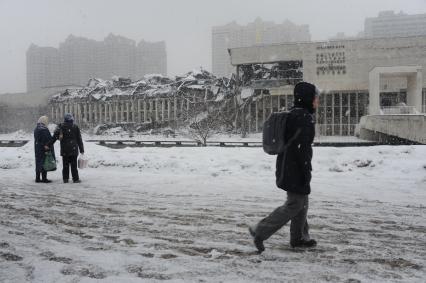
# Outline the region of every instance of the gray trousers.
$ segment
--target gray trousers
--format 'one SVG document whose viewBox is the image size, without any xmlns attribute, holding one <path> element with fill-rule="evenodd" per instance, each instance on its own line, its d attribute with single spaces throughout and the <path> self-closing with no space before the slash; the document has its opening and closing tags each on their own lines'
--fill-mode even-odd
<svg viewBox="0 0 426 283">
<path fill-rule="evenodd" d="M 287 192 L 287 199 L 284 205 L 277 208 L 268 216 L 260 221 L 254 229 L 256 236 L 263 240 L 266 240 L 287 223 L 291 220 L 290 231 L 290 242 L 294 242 L 300 240 L 310 240 L 309 231 L 309 227 L 307 221 L 307 214 L 309 203 L 308 195 L 303 195 Z"/>
</svg>

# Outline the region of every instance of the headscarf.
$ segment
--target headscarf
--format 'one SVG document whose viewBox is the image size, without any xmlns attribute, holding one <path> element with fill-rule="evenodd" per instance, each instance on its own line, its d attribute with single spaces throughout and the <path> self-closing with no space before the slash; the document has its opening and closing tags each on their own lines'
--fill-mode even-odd
<svg viewBox="0 0 426 283">
<path fill-rule="evenodd" d="M 44 126 L 48 126 L 48 117 L 46 116 L 41 116 L 38 120 L 37 124 L 38 123 L 39 124 L 43 124 Z"/>
</svg>

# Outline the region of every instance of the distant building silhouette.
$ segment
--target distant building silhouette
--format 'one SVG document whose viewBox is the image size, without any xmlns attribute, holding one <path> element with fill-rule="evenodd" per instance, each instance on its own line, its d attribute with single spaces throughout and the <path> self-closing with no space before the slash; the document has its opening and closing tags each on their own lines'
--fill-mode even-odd
<svg viewBox="0 0 426 283">
<path fill-rule="evenodd" d="M 28 49 L 26 54 L 27 74 L 27 92 L 45 87 L 61 85 L 84 85 L 88 82 L 89 78 L 96 77 L 104 79 L 109 79 L 113 76 L 127 77 L 133 80 L 139 79 L 145 75 L 153 73 L 167 75 L 167 62 L 166 45 L 164 41 L 151 43 L 142 40 L 138 45 L 133 40 L 120 36 L 110 34 L 102 41 L 96 41 L 82 37 L 78 37 L 71 35 L 57 48 L 49 47 L 40 47 L 33 44 Z"/>
<path fill-rule="evenodd" d="M 419 14 L 409 15 L 402 12 L 396 14 L 392 11 L 383 11 L 378 14 L 378 17 L 368 18 L 365 19 L 364 34 L 365 37 L 384 37 L 407 36 L 426 35 L 426 14 Z"/>
</svg>

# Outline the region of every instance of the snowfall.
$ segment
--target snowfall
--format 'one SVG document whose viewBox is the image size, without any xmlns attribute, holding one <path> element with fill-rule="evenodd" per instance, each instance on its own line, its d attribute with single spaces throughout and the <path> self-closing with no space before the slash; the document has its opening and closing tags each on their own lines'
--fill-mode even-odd
<svg viewBox="0 0 426 283">
<path fill-rule="evenodd" d="M 158 281 L 187 282 L 426 282 L 426 146 L 381 146 L 344 148 L 314 147 L 312 191 L 308 216 L 311 236 L 318 241 L 318 247 L 307 249 L 294 249 L 289 246 L 289 229 L 287 225 L 265 242 L 266 250 L 261 256 L 256 253 L 247 227 L 257 222 L 285 201 L 285 192 L 275 187 L 274 180 L 275 157 L 267 155 L 259 148 L 194 147 L 190 148 L 136 148 L 112 149 L 89 142 L 85 144 L 90 168 L 80 170 L 81 184 L 62 184 L 59 160 L 57 171 L 47 174 L 54 183 L 40 184 L 34 183 L 34 164 L 33 141 L 22 147 L 0 148 L 0 282 L 154 282 Z"/>
</svg>

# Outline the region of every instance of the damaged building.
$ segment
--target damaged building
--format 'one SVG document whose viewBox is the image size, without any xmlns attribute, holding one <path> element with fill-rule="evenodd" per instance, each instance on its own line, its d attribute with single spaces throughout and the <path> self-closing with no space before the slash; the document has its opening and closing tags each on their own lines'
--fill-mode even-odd
<svg viewBox="0 0 426 283">
<path fill-rule="evenodd" d="M 292 106 L 293 88 L 296 83 L 303 80 L 314 83 L 321 91 L 321 103 L 316 115 L 318 135 L 353 135 L 361 117 L 368 114 L 378 114 L 391 111 L 398 111 L 395 106 L 408 105 L 402 110 L 409 113 L 426 112 L 426 76 L 424 70 L 426 66 L 426 36 L 412 36 L 410 37 L 360 39 L 262 45 L 229 49 L 231 63 L 236 67 L 237 79 L 237 86 L 243 100 L 247 100 L 242 123 L 248 132 L 258 132 L 270 113 L 279 109 L 288 109 Z"/>
<path fill-rule="evenodd" d="M 426 112 L 426 79 L 423 70 L 426 66 L 426 35 L 394 38 L 376 38 L 262 45 L 229 49 L 232 64 L 236 67 L 236 73 L 230 78 L 219 78 L 204 70 L 191 72 L 183 76 L 172 79 L 161 75 L 148 75 L 138 81 L 119 79 L 112 81 L 97 79 L 91 79 L 86 87 L 71 88 L 51 98 L 49 106 L 54 122 L 61 122 L 64 113 L 69 112 L 74 113 L 78 122 L 85 127 L 93 127 L 100 124 L 119 124 L 134 125 L 145 129 L 166 126 L 179 127 L 179 121 L 200 103 L 212 105 L 224 113 L 228 121 L 220 121 L 234 131 L 243 134 L 261 132 L 263 123 L 272 112 L 291 109 L 293 102 L 293 89 L 296 82 L 305 81 L 314 83 L 321 91 L 320 106 L 316 114 L 317 128 L 317 135 L 330 136 L 348 136 L 353 135 L 362 115 L 388 113 L 395 111 L 404 111 L 404 113 Z"/>
<path fill-rule="evenodd" d="M 199 104 L 207 104 L 219 108 L 226 112 L 223 108 L 233 103 L 226 103 L 234 98 L 235 81 L 231 79 L 223 78 L 217 78 L 207 71 L 201 70 L 191 72 L 173 79 L 160 75 L 147 75 L 142 79 L 134 82 L 129 79 L 118 78 L 112 81 L 97 79 L 90 79 L 86 87 L 69 89 L 52 97 L 49 102 L 50 114 L 54 122 L 61 122 L 64 114 L 69 112 L 74 114 L 77 123 L 85 127 L 92 127 L 102 124 L 130 126 L 138 130 L 147 130 L 151 128 L 168 126 L 177 127 L 179 122 L 196 113 L 192 109 L 199 109 Z"/>
</svg>

